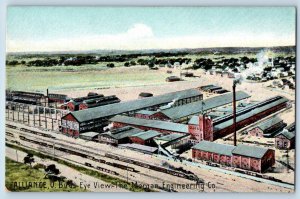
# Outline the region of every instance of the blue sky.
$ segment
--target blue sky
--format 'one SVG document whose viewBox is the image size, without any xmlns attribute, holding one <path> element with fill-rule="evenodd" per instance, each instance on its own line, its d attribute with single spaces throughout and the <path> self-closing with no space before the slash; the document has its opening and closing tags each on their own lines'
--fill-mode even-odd
<svg viewBox="0 0 300 199">
<path fill-rule="evenodd" d="M 53 51 L 76 50 L 113 49 L 133 50 L 158 48 L 162 49 L 177 48 L 190 48 L 213 47 L 236 46 L 264 46 L 295 45 L 295 8 L 291 7 L 263 7 L 259 8 L 221 7 L 217 8 L 205 7 L 183 7 L 179 8 L 161 7 L 86 7 L 9 7 L 7 18 L 7 49 L 9 52 L 28 51 Z"/>
</svg>

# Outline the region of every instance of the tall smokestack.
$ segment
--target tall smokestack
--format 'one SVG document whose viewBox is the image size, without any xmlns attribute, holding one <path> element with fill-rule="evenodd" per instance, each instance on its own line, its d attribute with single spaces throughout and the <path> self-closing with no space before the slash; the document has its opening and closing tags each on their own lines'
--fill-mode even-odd
<svg viewBox="0 0 300 199">
<path fill-rule="evenodd" d="M 237 144 L 236 129 L 236 84 L 234 81 L 233 86 L 233 120 L 234 136 L 234 146 L 238 145 Z"/>
<path fill-rule="evenodd" d="M 48 98 L 49 90 L 47 87 L 46 94 Z"/>
</svg>

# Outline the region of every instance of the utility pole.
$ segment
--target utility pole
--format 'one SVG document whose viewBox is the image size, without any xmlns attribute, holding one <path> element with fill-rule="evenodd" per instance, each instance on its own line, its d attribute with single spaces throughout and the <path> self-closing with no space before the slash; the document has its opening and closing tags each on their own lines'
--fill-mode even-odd
<svg viewBox="0 0 300 199">
<path fill-rule="evenodd" d="M 288 155 L 289 151 L 287 147 L 286 153 L 287 163 L 287 167 L 286 165 L 287 169 L 287 173 L 289 173 L 289 153 Z"/>
<path fill-rule="evenodd" d="M 238 82 L 234 81 L 233 84 L 233 120 L 234 136 L 234 146 L 238 145 L 237 144 L 237 140 L 236 129 L 236 83 Z"/>
<path fill-rule="evenodd" d="M 16 157 L 18 163 L 18 153 L 16 149 Z"/>
</svg>

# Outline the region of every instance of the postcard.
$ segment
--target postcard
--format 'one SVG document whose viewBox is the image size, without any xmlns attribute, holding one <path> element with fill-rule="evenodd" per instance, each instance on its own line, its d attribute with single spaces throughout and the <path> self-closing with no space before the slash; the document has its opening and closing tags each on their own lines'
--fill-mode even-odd
<svg viewBox="0 0 300 199">
<path fill-rule="evenodd" d="M 5 180 L 6 190 L 10 192 L 229 192 L 278 192 L 293 193 L 295 184 L 295 127 L 296 9 L 292 7 L 101 7 L 9 6 L 7 10 L 6 64 L 5 149 Z"/>
</svg>

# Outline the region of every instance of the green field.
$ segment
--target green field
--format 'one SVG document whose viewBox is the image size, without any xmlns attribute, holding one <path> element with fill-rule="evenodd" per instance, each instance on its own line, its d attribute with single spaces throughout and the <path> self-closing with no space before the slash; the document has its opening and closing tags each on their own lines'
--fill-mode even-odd
<svg viewBox="0 0 300 199">
<path fill-rule="evenodd" d="M 47 68 L 41 67 L 26 67 L 22 66 L 14 67 L 7 67 L 6 73 L 7 79 L 7 83 L 6 87 L 13 90 L 36 91 L 44 92 L 48 88 L 52 90 L 61 90 L 68 89 L 72 90 L 79 89 L 100 89 L 114 87 L 120 87 L 137 86 L 161 84 L 161 83 L 165 82 L 165 78 L 169 76 L 168 74 L 161 72 L 149 70 L 147 66 L 139 67 L 139 66 L 127 68 L 121 67 L 109 69 L 99 66 L 92 66 L 81 66 L 80 67 L 68 66 L 68 70 L 62 70 L 67 67 L 51 67 Z"/>
<path fill-rule="evenodd" d="M 12 160 L 8 158 L 6 158 L 5 186 L 9 191 L 18 192 L 85 192 L 87 191 L 78 187 L 79 186 L 73 187 L 61 187 L 60 189 L 58 182 L 56 181 L 51 187 L 50 184 L 51 184 L 49 179 L 44 178 L 45 174 L 43 171 L 38 169 L 32 168 L 28 165 L 23 164 Z M 20 182 L 24 184 L 25 185 L 26 182 L 45 182 L 46 184 L 45 188 L 30 187 L 24 186 L 24 187 L 20 186 L 14 186 L 15 181 L 16 182 Z"/>
</svg>

